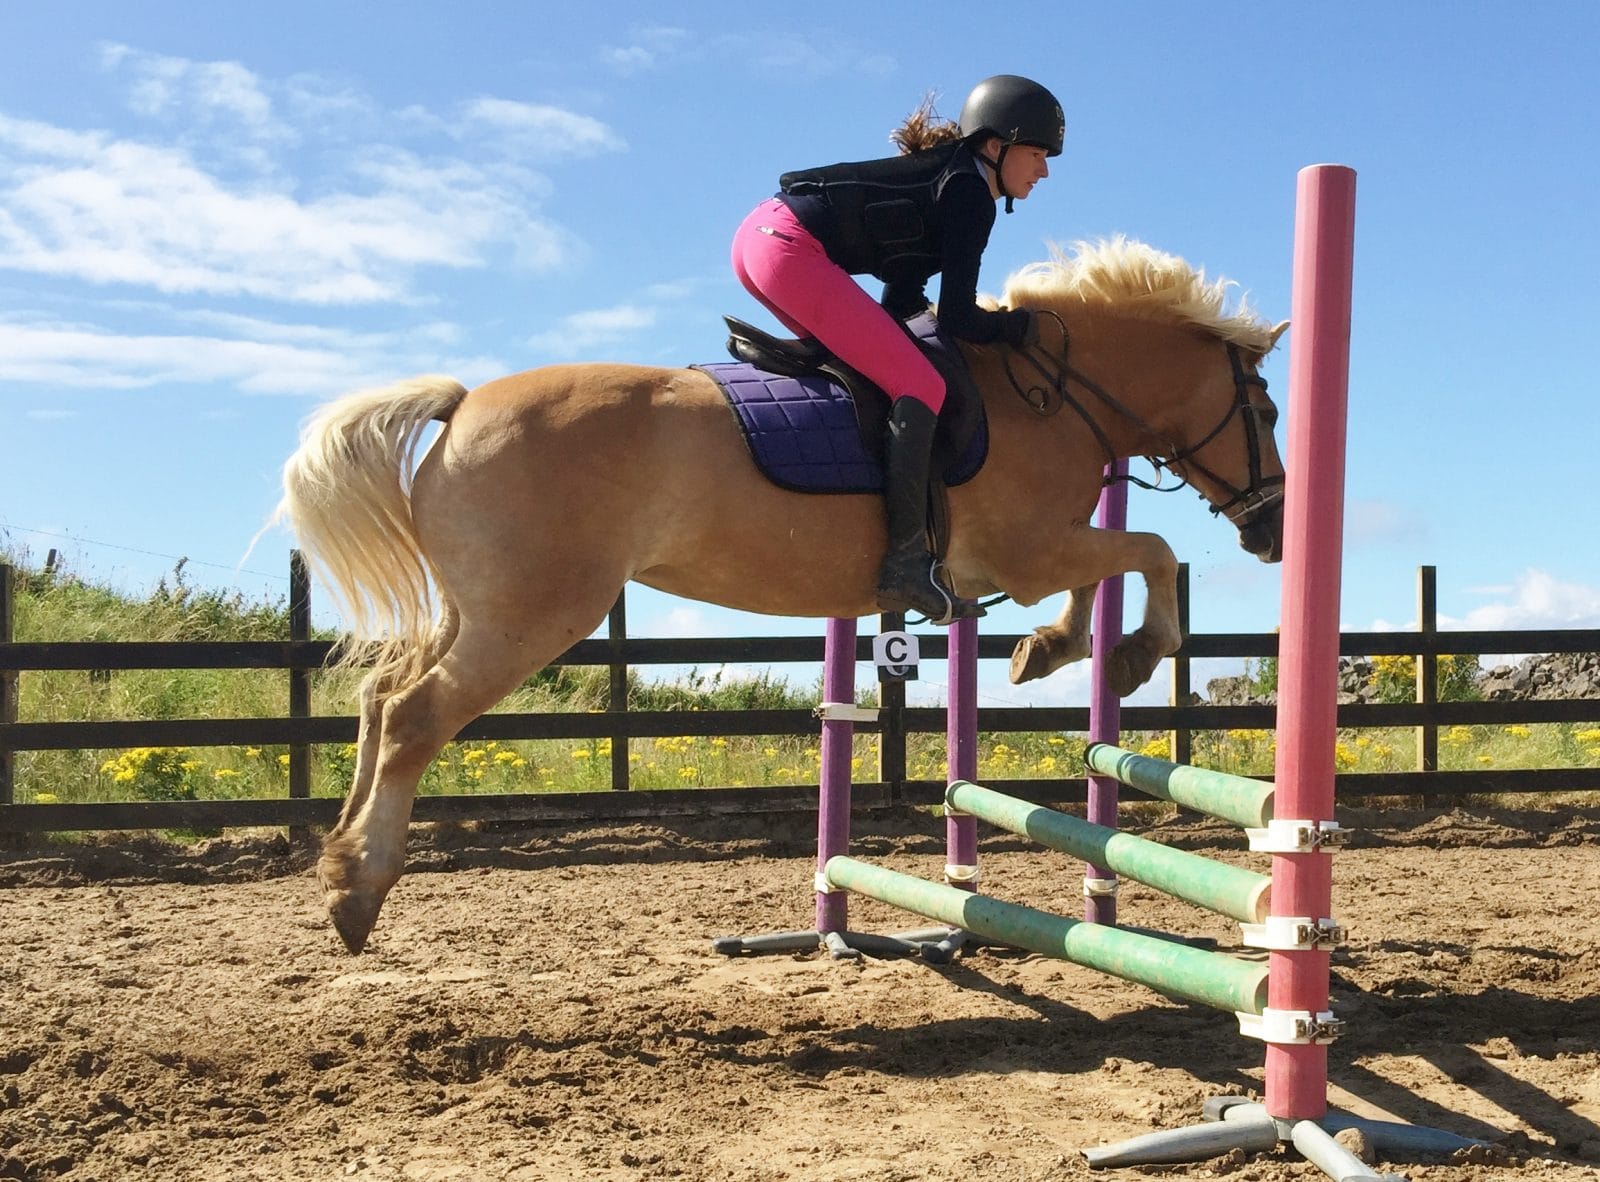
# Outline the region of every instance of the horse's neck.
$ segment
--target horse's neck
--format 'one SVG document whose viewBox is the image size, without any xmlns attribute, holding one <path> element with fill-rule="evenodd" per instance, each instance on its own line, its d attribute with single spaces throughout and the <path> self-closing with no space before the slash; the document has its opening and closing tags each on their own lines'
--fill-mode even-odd
<svg viewBox="0 0 1600 1182">
<path fill-rule="evenodd" d="M 1060 331 L 1047 322 L 1033 360 L 1010 350 L 988 349 L 979 376 L 992 417 L 1011 418 L 1046 423 L 1074 438 L 1097 459 L 1104 460 L 1108 449 L 1117 459 L 1148 454 L 1165 438 L 1173 409 L 1194 391 L 1201 358 L 1194 332 L 1178 326 L 1089 308 L 1075 309 L 1065 320 L 1069 343 L 1065 354 L 1067 370 L 1061 368 Z"/>
</svg>

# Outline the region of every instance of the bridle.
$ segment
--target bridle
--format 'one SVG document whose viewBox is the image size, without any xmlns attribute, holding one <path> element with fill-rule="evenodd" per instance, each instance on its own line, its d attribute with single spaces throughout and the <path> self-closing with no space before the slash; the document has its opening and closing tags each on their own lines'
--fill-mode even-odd
<svg viewBox="0 0 1600 1182">
<path fill-rule="evenodd" d="M 1205 497 L 1213 514 L 1225 516 L 1241 532 L 1277 508 L 1283 500 L 1284 476 L 1263 476 L 1261 437 L 1263 425 L 1269 433 L 1276 418 L 1276 408 L 1256 404 L 1250 397 L 1251 386 L 1266 392 L 1267 380 L 1245 368 L 1235 343 L 1226 343 L 1236 395 L 1221 420 L 1206 434 L 1186 448 L 1168 447 L 1144 455 L 1155 469 L 1171 471 L 1180 483 L 1176 485 L 1155 484 L 1131 474 L 1116 474 L 1118 456 L 1104 428 L 1072 392 L 1073 384 L 1093 395 L 1099 402 L 1134 425 L 1146 437 L 1159 438 L 1149 423 L 1069 362 L 1070 335 L 1062 318 L 1051 310 L 1035 310 L 1034 315 L 1051 317 L 1061 329 L 1063 345 L 1059 355 L 1042 346 L 1025 346 L 1002 354 L 1004 369 L 1017 395 L 1040 416 L 1055 415 L 1063 405 L 1071 407 L 1096 438 L 1107 457 L 1106 486 L 1123 480 L 1154 491 L 1170 492 L 1191 483 L 1188 474 L 1197 471 L 1227 496 L 1219 503 Z M 1249 482 L 1243 489 L 1229 482 L 1194 457 L 1228 427 L 1237 415 L 1242 421 L 1247 451 Z M 1012 370 L 1011 356 L 1019 356 L 1033 368 L 1044 384 L 1024 385 Z"/>
</svg>

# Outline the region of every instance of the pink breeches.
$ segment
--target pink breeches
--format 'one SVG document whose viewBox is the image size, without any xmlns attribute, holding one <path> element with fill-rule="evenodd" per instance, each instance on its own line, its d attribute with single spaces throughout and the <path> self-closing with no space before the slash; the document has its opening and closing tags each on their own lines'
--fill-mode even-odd
<svg viewBox="0 0 1600 1182">
<path fill-rule="evenodd" d="M 790 331 L 801 337 L 814 336 L 840 359 L 878 384 L 893 399 L 912 396 L 938 412 L 945 398 L 944 380 L 900 325 L 842 269 L 828 258 L 822 246 L 782 202 L 774 198 L 760 203 L 738 229 L 732 244 L 732 267 L 745 288 Z"/>
</svg>

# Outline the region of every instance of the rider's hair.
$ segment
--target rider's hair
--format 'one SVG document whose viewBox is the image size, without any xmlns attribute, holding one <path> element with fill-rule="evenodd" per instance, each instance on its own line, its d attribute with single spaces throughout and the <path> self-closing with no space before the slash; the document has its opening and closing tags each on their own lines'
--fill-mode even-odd
<svg viewBox="0 0 1600 1182">
<path fill-rule="evenodd" d="M 892 131 L 889 138 L 902 155 L 913 153 L 962 139 L 959 124 L 938 115 L 934 110 L 935 92 L 929 91 L 900 127 Z"/>
</svg>

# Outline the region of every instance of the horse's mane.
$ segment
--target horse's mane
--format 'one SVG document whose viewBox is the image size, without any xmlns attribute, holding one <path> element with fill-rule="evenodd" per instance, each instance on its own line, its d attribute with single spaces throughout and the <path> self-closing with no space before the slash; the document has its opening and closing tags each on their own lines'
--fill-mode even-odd
<svg viewBox="0 0 1600 1182">
<path fill-rule="evenodd" d="M 1241 348 L 1265 355 L 1271 348 L 1273 328 L 1242 299 L 1232 312 L 1225 307 L 1228 289 L 1236 284 L 1226 279 L 1207 281 L 1204 271 L 1192 268 L 1185 260 L 1120 235 L 1104 241 L 1074 243 L 1070 253 L 1053 245 L 1050 259 L 1026 265 L 1006 280 L 1002 302 L 1011 307 L 1049 308 L 1069 301 L 1106 306 L 1124 314 L 1154 320 L 1193 325 Z"/>
</svg>

